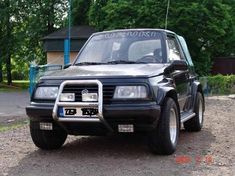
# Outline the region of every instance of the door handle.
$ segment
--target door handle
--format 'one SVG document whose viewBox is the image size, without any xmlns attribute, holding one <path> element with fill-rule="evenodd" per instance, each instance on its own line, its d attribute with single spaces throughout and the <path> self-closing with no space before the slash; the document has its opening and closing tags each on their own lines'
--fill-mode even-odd
<svg viewBox="0 0 235 176">
<path fill-rule="evenodd" d="M 189 73 L 185 73 L 185 76 L 188 80 L 190 78 Z"/>
</svg>

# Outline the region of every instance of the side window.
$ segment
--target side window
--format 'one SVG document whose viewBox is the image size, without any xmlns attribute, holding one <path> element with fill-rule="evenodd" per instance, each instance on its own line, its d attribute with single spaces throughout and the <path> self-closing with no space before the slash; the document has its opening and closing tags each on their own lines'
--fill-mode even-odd
<svg viewBox="0 0 235 176">
<path fill-rule="evenodd" d="M 167 42 L 169 49 L 169 59 L 170 61 L 177 60 L 181 60 L 182 58 L 180 52 L 179 46 L 176 40 L 173 36 L 168 36 L 167 38 Z"/>
<path fill-rule="evenodd" d="M 129 48 L 128 54 L 129 60 L 134 61 L 138 61 L 136 60 L 140 59 L 145 56 L 155 56 L 159 58 L 160 59 L 162 59 L 162 50 L 161 41 L 160 39 L 156 39 L 154 40 L 147 40 L 137 41 L 131 44 Z"/>
</svg>

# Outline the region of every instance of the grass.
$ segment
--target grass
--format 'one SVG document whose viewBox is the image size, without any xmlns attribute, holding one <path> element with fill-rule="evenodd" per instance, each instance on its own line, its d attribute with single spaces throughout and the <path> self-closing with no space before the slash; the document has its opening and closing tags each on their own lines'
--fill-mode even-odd
<svg viewBox="0 0 235 176">
<path fill-rule="evenodd" d="M 12 83 L 12 85 L 7 85 L 7 81 L 2 81 L 4 82 L 0 83 L 0 92 L 7 92 L 18 91 L 27 90 L 29 87 L 29 80 L 13 80 Z"/>
<path fill-rule="evenodd" d="M 13 86 L 18 87 L 23 89 L 27 89 L 29 86 L 29 80 L 13 80 L 12 83 Z"/>
<path fill-rule="evenodd" d="M 28 122 L 26 119 L 25 121 L 21 121 L 14 123 L 4 124 L 0 124 L 0 132 L 3 132 L 19 128 L 29 123 Z"/>
</svg>

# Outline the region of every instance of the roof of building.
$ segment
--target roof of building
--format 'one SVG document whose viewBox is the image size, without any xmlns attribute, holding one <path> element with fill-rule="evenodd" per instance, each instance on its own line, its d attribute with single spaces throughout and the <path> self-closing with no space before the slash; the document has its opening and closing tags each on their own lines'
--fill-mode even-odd
<svg viewBox="0 0 235 176">
<path fill-rule="evenodd" d="M 71 27 L 71 33 L 70 35 L 71 39 L 87 39 L 95 32 L 96 32 L 95 28 L 94 28 L 90 26 L 73 26 L 75 27 Z M 60 29 L 44 37 L 42 40 L 49 40 L 60 39 L 64 39 L 68 37 L 68 28 L 63 28 L 61 29 Z"/>
</svg>

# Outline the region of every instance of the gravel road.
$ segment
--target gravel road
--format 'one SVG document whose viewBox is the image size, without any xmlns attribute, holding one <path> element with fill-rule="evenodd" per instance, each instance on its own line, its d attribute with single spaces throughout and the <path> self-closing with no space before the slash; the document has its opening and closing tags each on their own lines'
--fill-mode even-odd
<svg viewBox="0 0 235 176">
<path fill-rule="evenodd" d="M 144 175 L 150 176 L 163 175 L 210 175 L 215 176 L 224 175 L 235 176 L 235 170 L 235 100 L 224 97 L 211 97 L 206 99 L 205 125 L 202 131 L 195 133 L 189 133 L 182 130 L 177 150 L 175 154 L 170 156 L 160 156 L 149 153 L 146 143 L 146 138 L 142 136 L 120 136 L 98 137 L 69 137 L 66 143 L 62 149 L 55 151 L 43 151 L 36 148 L 32 142 L 29 133 L 27 125 L 17 129 L 0 133 L 0 175 L 7 176 L 7 175 L 14 176 L 62 176 L 66 175 L 99 176 L 118 176 L 123 175 L 128 176 L 135 175 L 133 176 Z"/>
</svg>

